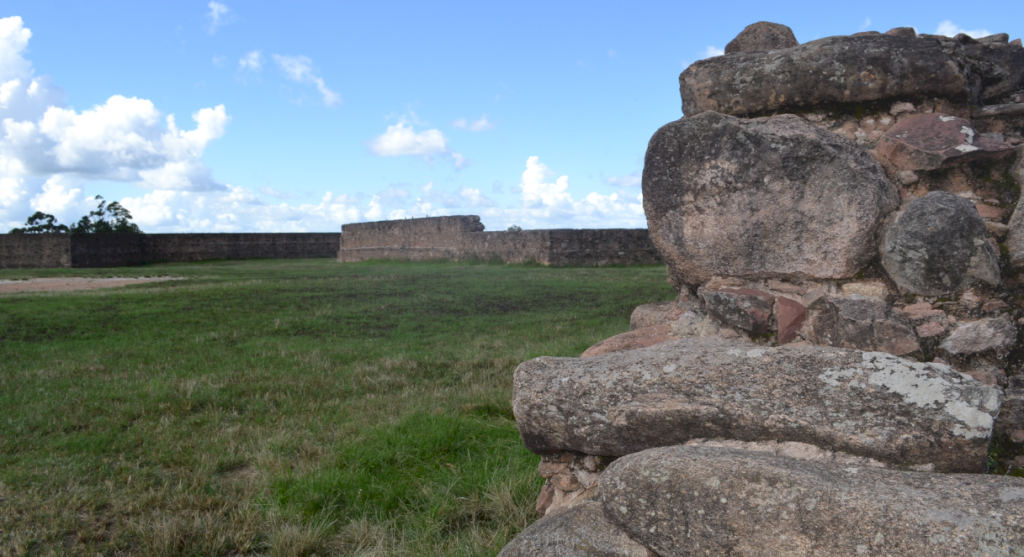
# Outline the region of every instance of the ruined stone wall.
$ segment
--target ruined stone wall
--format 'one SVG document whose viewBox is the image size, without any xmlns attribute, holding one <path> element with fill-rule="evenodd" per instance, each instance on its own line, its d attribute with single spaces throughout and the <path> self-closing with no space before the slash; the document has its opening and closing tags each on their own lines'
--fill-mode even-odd
<svg viewBox="0 0 1024 557">
<path fill-rule="evenodd" d="M 497 259 L 507 263 L 533 262 L 557 266 L 574 265 L 601 266 L 611 264 L 653 264 L 661 261 L 645 229 L 601 229 L 575 230 L 569 229 L 485 232 L 478 216 L 468 215 L 363 223 L 344 225 L 338 257 L 339 263 L 379 259 L 394 259 L 411 261 L 438 260 L 464 261 L 470 259 L 490 260 Z"/>
<path fill-rule="evenodd" d="M 0 268 L 115 267 L 160 262 L 188 262 L 214 259 L 297 258 L 334 257 L 338 247 L 338 235 L 334 233 L 217 233 L 211 234 L 123 234 L 77 235 L 55 234 L 0 235 Z"/>
<path fill-rule="evenodd" d="M 11 268 L 48 268 L 71 267 L 71 260 L 70 242 L 68 235 L 60 234 L 38 234 L 20 235 L 2 234 L 0 238 L 0 269 Z"/>
</svg>

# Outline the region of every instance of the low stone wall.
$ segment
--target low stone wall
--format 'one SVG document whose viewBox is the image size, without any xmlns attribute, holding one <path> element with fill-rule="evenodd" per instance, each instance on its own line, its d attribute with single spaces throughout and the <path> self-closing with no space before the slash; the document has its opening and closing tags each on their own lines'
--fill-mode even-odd
<svg viewBox="0 0 1024 557">
<path fill-rule="evenodd" d="M 299 258 L 334 257 L 338 247 L 338 233 L 225 233 L 221 234 L 122 234 L 78 235 L 56 234 L 0 235 L 0 268 L 115 267 L 160 262 L 188 262 L 214 259 Z"/>
<path fill-rule="evenodd" d="M 392 259 L 412 261 L 435 260 L 462 261 L 472 259 L 490 260 L 499 259 L 507 263 L 535 262 L 545 265 L 563 266 L 570 265 L 599 266 L 611 264 L 658 264 L 661 259 L 650 240 L 646 229 L 594 229 L 578 230 L 568 229 L 484 232 L 479 216 L 467 215 L 349 224 L 342 227 L 341 244 L 337 256 L 339 262 L 352 262 L 376 259 Z"/>
<path fill-rule="evenodd" d="M 1 234 L 0 239 L 0 269 L 9 268 L 48 268 L 71 267 L 71 250 L 68 236 L 63 234 L 39 234 L 21 235 Z"/>
</svg>

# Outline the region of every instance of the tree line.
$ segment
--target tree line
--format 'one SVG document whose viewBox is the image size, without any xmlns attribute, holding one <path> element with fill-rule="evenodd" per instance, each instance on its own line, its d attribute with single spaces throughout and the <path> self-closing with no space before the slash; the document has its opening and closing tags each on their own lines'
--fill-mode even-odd
<svg viewBox="0 0 1024 557">
<path fill-rule="evenodd" d="M 115 201 L 108 204 L 100 195 L 94 198 L 99 201 L 97 209 L 92 211 L 70 226 L 59 224 L 53 215 L 38 211 L 29 217 L 23 227 L 10 229 L 9 234 L 31 234 L 54 233 L 86 234 L 109 233 L 128 233 L 143 234 L 141 230 L 135 223 L 131 222 L 132 216 L 128 210 Z"/>
</svg>

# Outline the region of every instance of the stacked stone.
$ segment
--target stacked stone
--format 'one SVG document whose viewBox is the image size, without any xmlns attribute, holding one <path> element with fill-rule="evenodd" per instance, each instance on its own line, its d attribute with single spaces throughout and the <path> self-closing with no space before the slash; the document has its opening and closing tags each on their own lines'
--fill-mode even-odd
<svg viewBox="0 0 1024 557">
<path fill-rule="evenodd" d="M 598 343 L 578 358 L 536 358 L 516 369 L 513 406 L 525 446 L 542 456 L 541 473 L 547 480 L 536 507 L 545 516 L 504 549 L 501 555 L 858 555 L 1024 555 L 1024 478 L 985 473 L 993 440 L 1002 448 L 1002 471 L 1024 464 L 1024 358 L 1018 325 L 1024 324 L 1018 272 L 1024 265 L 1024 208 L 1015 210 L 1024 180 L 1024 47 L 1004 34 L 982 38 L 918 35 L 908 27 L 798 43 L 788 27 L 763 21 L 746 28 L 719 56 L 694 63 L 679 78 L 684 117 L 657 130 L 649 143 L 643 176 L 644 205 L 652 240 L 665 261 L 678 299 L 636 308 L 629 332 Z"/>
</svg>

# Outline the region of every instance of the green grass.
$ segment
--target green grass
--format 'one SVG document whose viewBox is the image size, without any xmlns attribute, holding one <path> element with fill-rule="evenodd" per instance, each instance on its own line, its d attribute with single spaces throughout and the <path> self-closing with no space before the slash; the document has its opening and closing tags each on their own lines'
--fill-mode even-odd
<svg viewBox="0 0 1024 557">
<path fill-rule="evenodd" d="M 492 555 L 536 517 L 532 504 L 542 482 L 535 471 L 539 458 L 522 448 L 510 407 L 512 373 L 519 362 L 540 355 L 576 356 L 594 342 L 628 329 L 628 314 L 639 304 L 673 298 L 662 267 L 606 268 L 551 268 L 517 265 L 379 262 L 342 265 L 329 260 L 267 260 L 157 265 L 118 269 L 0 270 L 0 280 L 38 276 L 187 276 L 189 280 L 80 292 L 0 295 L 0 555 Z"/>
</svg>

